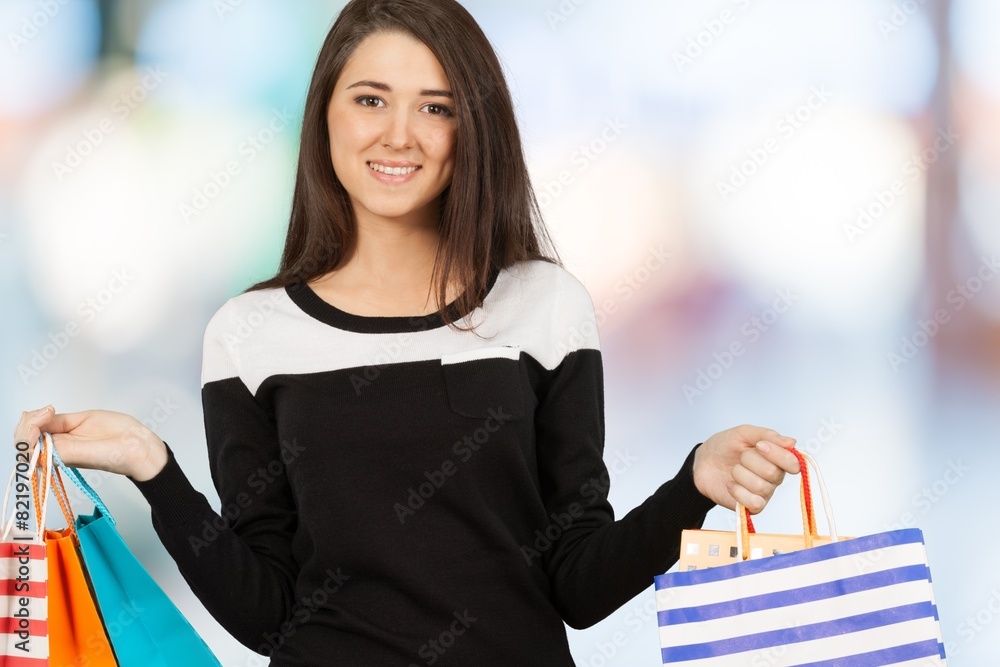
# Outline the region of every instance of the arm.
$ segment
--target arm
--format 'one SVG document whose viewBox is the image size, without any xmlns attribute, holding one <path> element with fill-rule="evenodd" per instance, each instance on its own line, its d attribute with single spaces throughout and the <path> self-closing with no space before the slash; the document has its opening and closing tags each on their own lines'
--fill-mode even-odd
<svg viewBox="0 0 1000 667">
<path fill-rule="evenodd" d="M 168 447 L 168 462 L 161 472 L 148 481 L 133 481 L 150 504 L 153 528 L 192 590 L 216 620 L 242 644 L 258 652 L 267 644 L 266 635 L 276 632 L 291 613 L 297 567 L 290 549 L 296 523 L 295 511 L 285 475 L 259 475 L 258 468 L 267 469 L 270 461 L 281 461 L 276 438 L 269 438 L 261 418 L 244 409 L 233 409 L 241 403 L 232 387 L 205 387 L 203 397 L 212 476 L 222 504 L 222 514 L 213 510 L 204 495 L 193 488 Z"/>
<path fill-rule="evenodd" d="M 688 456 L 675 478 L 662 484 L 653 495 L 616 522 L 608 499 L 608 472 L 603 460 L 604 438 L 603 366 L 599 349 L 577 349 L 568 354 L 551 374 L 536 413 L 537 442 L 541 485 L 547 516 L 574 517 L 541 560 L 551 582 L 553 602 L 569 626 L 579 629 L 596 624 L 653 583 L 653 577 L 666 571 L 678 559 L 681 529 L 701 527 L 707 512 L 716 505 L 695 488 L 692 470 L 695 448 Z"/>
<path fill-rule="evenodd" d="M 678 560 L 682 529 L 701 527 L 708 511 L 717 504 L 733 509 L 737 499 L 755 513 L 762 510 L 787 472 L 798 473 L 797 459 L 785 449 L 796 442 L 770 429 L 745 425 L 719 432 L 691 450 L 675 477 L 661 485 L 649 498 L 616 522 L 608 500 L 609 478 L 603 458 L 605 432 L 602 358 L 593 303 L 584 286 L 574 278 L 557 282 L 555 290 L 560 296 L 554 309 L 552 339 L 564 350 L 566 341 L 574 341 L 552 370 L 543 374 L 536 413 L 538 462 L 542 499 L 551 524 L 545 533 L 559 535 L 540 558 L 551 583 L 552 601 L 570 627 L 585 628 L 597 623 L 647 587 Z"/>
<path fill-rule="evenodd" d="M 297 523 L 297 512 L 283 465 L 281 448 L 272 417 L 260 406 L 240 378 L 234 352 L 224 342 L 232 337 L 230 301 L 215 314 L 205 332 L 202 378 L 202 394 L 210 468 L 222 505 L 222 515 L 213 510 L 205 496 L 192 487 L 167 445 L 148 428 L 129 415 L 103 410 L 56 414 L 51 406 L 23 414 L 15 431 L 15 439 L 34 444 L 42 431 L 51 433 L 60 456 L 67 465 L 127 475 L 150 503 L 154 529 L 193 591 L 219 623 L 245 646 L 260 653 L 271 644 L 291 614 L 298 566 L 291 550 Z"/>
<path fill-rule="evenodd" d="M 267 644 L 265 635 L 276 632 L 291 613 L 297 565 L 292 553 L 292 540 L 297 524 L 296 509 L 282 461 L 282 452 L 273 419 L 258 403 L 238 376 L 236 362 L 224 342 L 230 326 L 225 305 L 207 326 L 204 343 L 202 400 L 211 475 L 222 505 L 221 514 L 214 510 L 203 495 L 193 488 L 168 447 L 168 459 L 164 468 L 149 480 L 132 480 L 150 504 L 154 529 L 191 589 L 216 620 L 242 644 L 258 652 Z"/>
</svg>

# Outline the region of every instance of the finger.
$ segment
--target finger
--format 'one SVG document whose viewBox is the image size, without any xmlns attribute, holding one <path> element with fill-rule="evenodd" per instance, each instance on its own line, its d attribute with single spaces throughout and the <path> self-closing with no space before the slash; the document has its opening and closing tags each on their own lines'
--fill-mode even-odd
<svg viewBox="0 0 1000 667">
<path fill-rule="evenodd" d="M 800 471 L 798 460 L 795 455 L 783 447 L 775 446 L 773 443 L 766 440 L 762 440 L 757 443 L 754 450 L 758 452 L 770 462 L 783 470 L 797 475 Z"/>
<path fill-rule="evenodd" d="M 54 410 L 51 405 L 44 408 L 27 412 L 23 412 L 16 427 L 13 434 L 15 442 L 26 442 L 33 447 L 41 433 L 41 430 L 53 413 Z"/>
<path fill-rule="evenodd" d="M 727 487 L 730 493 L 737 502 L 748 508 L 751 514 L 757 514 L 764 509 L 767 503 L 765 499 L 758 495 L 753 493 L 739 483 L 729 482 Z"/>
<path fill-rule="evenodd" d="M 74 413 L 60 413 L 52 415 L 50 419 L 46 422 L 46 430 L 53 434 L 66 434 L 70 433 L 76 429 L 87 419 L 91 416 L 92 411 L 83 411 Z"/>
<path fill-rule="evenodd" d="M 750 471 L 773 485 L 779 485 L 784 479 L 785 471 L 772 462 L 761 452 L 755 448 L 742 451 L 740 458 L 740 463 Z"/>
<path fill-rule="evenodd" d="M 30 443 L 29 452 L 33 452 L 37 445 L 42 433 L 47 432 L 51 434 L 53 444 L 60 457 L 69 465 L 76 465 L 77 456 L 75 454 L 80 438 L 70 433 L 87 419 L 91 411 L 72 413 L 53 414 L 54 408 L 48 406 L 43 409 L 24 414 L 15 433 L 16 441 L 24 441 Z"/>
<path fill-rule="evenodd" d="M 736 484 L 742 487 L 751 493 L 764 499 L 769 499 L 775 490 L 776 485 L 762 478 L 746 468 L 742 464 L 738 464 L 732 468 L 732 477 Z"/>
<path fill-rule="evenodd" d="M 772 429 L 749 425 L 744 425 L 739 428 L 741 437 L 746 441 L 752 445 L 762 440 L 773 442 L 783 447 L 791 447 L 796 443 L 796 439 L 783 435 Z"/>
</svg>

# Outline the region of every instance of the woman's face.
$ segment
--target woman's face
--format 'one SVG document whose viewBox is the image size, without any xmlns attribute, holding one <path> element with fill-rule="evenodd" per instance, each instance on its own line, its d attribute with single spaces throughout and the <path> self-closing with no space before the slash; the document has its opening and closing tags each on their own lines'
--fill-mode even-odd
<svg viewBox="0 0 1000 667">
<path fill-rule="evenodd" d="M 438 60 L 422 42 L 405 33 L 375 33 L 360 43 L 342 71 L 329 104 L 328 113 L 331 158 L 335 172 L 351 198 L 356 214 L 360 216 L 366 212 L 382 218 L 396 218 L 412 214 L 436 221 L 437 200 L 452 179 L 457 126 L 449 83 Z"/>
</svg>

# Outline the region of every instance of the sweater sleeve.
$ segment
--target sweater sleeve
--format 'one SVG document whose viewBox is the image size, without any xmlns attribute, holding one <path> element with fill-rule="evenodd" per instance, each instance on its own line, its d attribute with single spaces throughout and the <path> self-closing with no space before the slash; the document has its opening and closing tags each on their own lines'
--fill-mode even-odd
<svg viewBox="0 0 1000 667">
<path fill-rule="evenodd" d="M 536 412 L 537 447 L 543 500 L 550 523 L 545 534 L 558 536 L 540 558 L 550 580 L 552 601 L 568 626 L 579 629 L 595 625 L 652 584 L 654 576 L 664 573 L 679 557 L 681 530 L 700 527 L 714 502 L 702 495 L 693 484 L 694 447 L 689 453 L 676 476 L 662 484 L 651 496 L 616 522 L 608 497 L 611 476 L 603 459 L 605 430 L 602 357 L 599 349 L 583 348 L 570 351 L 550 374 Z M 594 315 L 589 296 L 576 302 L 589 304 L 588 319 Z"/>
<path fill-rule="evenodd" d="M 221 511 L 215 512 L 203 494 L 193 488 L 168 446 L 168 463 L 154 478 L 140 482 L 132 480 L 150 504 L 153 528 L 192 590 L 216 620 L 242 644 L 260 654 L 291 614 L 298 568 L 292 552 L 292 539 L 298 522 L 295 506 L 285 471 L 285 452 L 278 439 L 273 418 L 262 409 L 236 373 L 236 366 L 224 341 L 230 340 L 223 307 L 209 323 L 204 339 L 202 400 L 211 475 L 221 502 Z"/>
</svg>

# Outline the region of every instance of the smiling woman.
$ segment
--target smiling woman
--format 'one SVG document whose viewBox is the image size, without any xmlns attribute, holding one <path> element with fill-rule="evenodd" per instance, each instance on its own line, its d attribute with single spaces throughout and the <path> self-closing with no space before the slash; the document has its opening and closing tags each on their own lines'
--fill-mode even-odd
<svg viewBox="0 0 1000 667">
<path fill-rule="evenodd" d="M 358 315 L 422 315 L 436 311 L 449 325 L 461 330 L 456 313 L 468 313 L 483 300 L 491 274 L 520 261 L 558 261 L 532 191 L 512 102 L 499 61 L 482 29 L 462 6 L 452 1 L 415 0 L 391 2 L 349 2 L 324 41 L 306 102 L 297 184 L 285 250 L 278 275 L 249 288 L 247 292 L 306 282 L 327 302 Z"/>
<path fill-rule="evenodd" d="M 385 32 L 370 35 L 358 47 L 341 74 L 329 104 L 327 117 L 332 165 L 351 202 L 360 241 L 379 236 L 379 231 L 404 227 L 410 238 L 425 241 L 423 260 L 432 260 L 434 247 L 438 244 L 441 195 L 453 178 L 457 122 L 451 106 L 454 97 L 442 67 L 428 46 L 404 32 Z M 335 299 L 331 278 L 341 285 L 350 280 L 350 266 L 359 266 L 361 275 L 384 275 L 372 261 L 392 262 L 398 270 L 405 257 L 394 258 L 379 250 L 370 257 L 367 245 L 359 249 L 362 265 L 349 263 L 313 286 L 324 290 L 325 300 Z M 384 301 L 375 294 L 350 308 L 371 313 L 363 304 Z M 340 292 L 355 293 L 364 288 L 355 278 L 353 287 Z M 405 308 L 405 315 L 421 311 L 426 304 Z M 405 284 L 425 276 L 400 276 Z"/>
<path fill-rule="evenodd" d="M 438 664 L 573 667 L 565 626 L 589 628 L 622 606 L 678 560 L 681 530 L 699 526 L 715 504 L 761 510 L 797 460 L 785 449 L 795 441 L 766 428 L 744 426 L 723 431 L 690 449 L 678 474 L 617 522 L 608 499 L 610 475 L 604 460 L 603 364 L 594 303 L 582 283 L 542 250 L 546 238 L 528 178 L 513 106 L 496 54 L 472 17 L 455 0 L 351 0 L 323 44 L 307 97 L 296 186 L 284 252 L 277 275 L 226 301 L 213 316 L 204 335 L 201 387 L 210 468 L 223 508 L 221 515 L 194 489 L 165 441 L 129 415 L 97 410 L 63 415 L 44 410 L 23 414 L 15 437 L 29 443 L 48 430 L 66 464 L 127 474 L 149 502 L 156 532 L 204 607 L 242 644 L 271 658 L 271 666 Z"/>
</svg>

